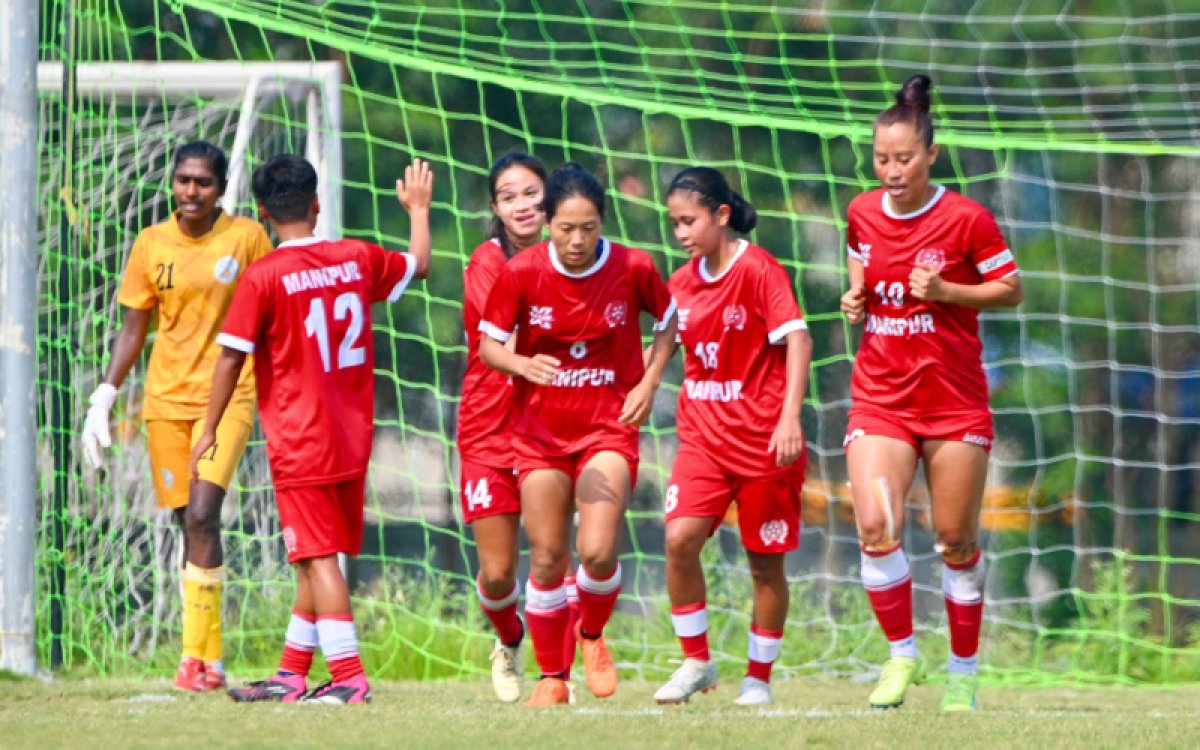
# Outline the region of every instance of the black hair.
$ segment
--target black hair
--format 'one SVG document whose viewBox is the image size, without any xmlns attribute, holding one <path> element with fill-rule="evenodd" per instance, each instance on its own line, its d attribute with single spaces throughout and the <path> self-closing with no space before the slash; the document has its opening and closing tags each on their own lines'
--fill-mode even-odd
<svg viewBox="0 0 1200 750">
<path fill-rule="evenodd" d="M 171 171 L 171 178 L 173 182 L 175 173 L 183 161 L 190 159 L 200 159 L 205 161 L 216 179 L 223 192 L 227 183 L 228 160 L 226 155 L 222 149 L 208 141 L 199 140 L 187 143 L 176 150 L 173 157 Z"/>
<path fill-rule="evenodd" d="M 882 112 L 875 121 L 876 127 L 905 122 L 912 124 L 917 134 L 928 149 L 934 142 L 934 129 L 930 115 L 932 79 L 928 76 L 919 74 L 908 77 L 895 96 L 895 104 Z"/>
<path fill-rule="evenodd" d="M 270 219 L 279 222 L 293 222 L 303 220 L 308 214 L 317 189 L 317 173 L 311 164 L 301 156 L 285 154 L 275 156 L 254 170 L 252 181 L 252 191 L 257 201 L 265 207 Z"/>
<path fill-rule="evenodd" d="M 548 222 L 552 220 L 559 206 L 567 199 L 576 196 L 585 198 L 595 206 L 601 220 L 605 218 L 605 192 L 599 181 L 576 162 L 567 162 L 556 168 L 550 175 L 546 182 L 542 207 Z"/>
<path fill-rule="evenodd" d="M 525 152 L 513 150 L 501 155 L 490 167 L 488 178 L 490 202 L 494 204 L 497 198 L 497 182 L 500 176 L 512 168 L 519 167 L 526 169 L 533 173 L 545 184 L 547 180 L 547 171 L 540 160 Z M 487 236 L 497 241 L 507 257 L 512 257 L 517 249 L 512 247 L 502 220 L 494 212 L 489 222 Z"/>
<path fill-rule="evenodd" d="M 679 172 L 671 182 L 667 192 L 667 197 L 677 192 L 686 192 L 695 195 L 699 203 L 714 213 L 721 205 L 728 205 L 730 209 L 729 227 L 739 233 L 745 234 L 753 230 L 757 224 L 757 210 L 739 194 L 731 189 L 722 173 L 710 167 L 689 167 Z"/>
</svg>

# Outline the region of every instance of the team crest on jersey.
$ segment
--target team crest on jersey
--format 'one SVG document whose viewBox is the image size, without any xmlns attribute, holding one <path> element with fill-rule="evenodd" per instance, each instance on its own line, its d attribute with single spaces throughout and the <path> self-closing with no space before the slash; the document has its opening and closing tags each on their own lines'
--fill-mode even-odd
<svg viewBox="0 0 1200 750">
<path fill-rule="evenodd" d="M 218 259 L 214 267 L 214 275 L 217 281 L 226 284 L 233 282 L 237 277 L 239 269 L 239 265 L 237 259 L 232 256 L 226 256 Z"/>
<path fill-rule="evenodd" d="M 944 267 L 946 262 L 945 254 L 943 250 L 936 248 L 924 248 L 918 252 L 916 259 L 917 265 L 923 265 L 932 267 L 936 272 L 940 273 Z"/>
<path fill-rule="evenodd" d="M 540 327 L 550 331 L 553 324 L 553 308 L 550 306 L 530 306 L 529 323 L 531 327 Z"/>
<path fill-rule="evenodd" d="M 690 309 L 679 309 L 677 312 L 677 331 L 687 331 L 687 322 L 690 311 Z"/>
<path fill-rule="evenodd" d="M 626 323 L 628 310 L 626 301 L 614 301 L 607 304 L 605 311 L 605 319 L 611 329 L 622 326 Z"/>
<path fill-rule="evenodd" d="M 723 314 L 723 321 L 726 328 L 733 328 L 736 330 L 743 330 L 748 318 L 746 308 L 740 304 L 735 304 L 726 307 Z"/>
<path fill-rule="evenodd" d="M 862 265 L 867 268 L 870 263 L 870 258 L 872 246 L 871 244 L 859 242 L 858 245 L 858 250 Z"/>
<path fill-rule="evenodd" d="M 779 544 L 782 545 L 787 540 L 788 528 L 786 522 L 782 520 L 773 520 L 764 523 L 760 529 L 760 537 L 765 545 Z"/>
</svg>

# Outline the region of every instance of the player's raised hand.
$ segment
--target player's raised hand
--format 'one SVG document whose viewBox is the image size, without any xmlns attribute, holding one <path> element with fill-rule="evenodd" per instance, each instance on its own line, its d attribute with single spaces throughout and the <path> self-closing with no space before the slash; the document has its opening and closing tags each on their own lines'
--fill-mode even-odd
<svg viewBox="0 0 1200 750">
<path fill-rule="evenodd" d="M 627 394 L 618 420 L 619 424 L 627 426 L 641 426 L 649 416 L 652 409 L 654 396 L 656 388 L 644 379 Z"/>
<path fill-rule="evenodd" d="M 543 354 L 537 354 L 532 357 L 525 359 L 521 368 L 520 375 L 528 381 L 536 385 L 546 386 L 553 384 L 558 369 L 561 365 L 561 361 L 551 356 Z"/>
<path fill-rule="evenodd" d="M 861 323 L 864 318 L 865 304 L 865 294 L 862 286 L 853 286 L 841 298 L 841 310 L 850 324 L 855 324 Z"/>
<path fill-rule="evenodd" d="M 782 417 L 777 425 L 771 437 L 768 447 L 768 453 L 776 453 L 777 464 L 782 467 L 790 466 L 801 456 L 805 448 L 804 437 L 799 420 L 788 417 Z"/>
<path fill-rule="evenodd" d="M 405 168 L 404 178 L 396 180 L 396 192 L 398 200 L 410 215 L 415 211 L 428 211 L 431 204 L 433 185 L 433 173 L 428 163 L 420 159 L 414 159 L 413 163 Z"/>
<path fill-rule="evenodd" d="M 85 456 L 92 468 L 99 469 L 102 465 L 101 449 L 111 447 L 111 437 L 109 423 L 111 410 L 116 397 L 116 388 L 108 383 L 101 383 L 89 398 L 90 405 L 86 415 L 81 436 Z"/>
<path fill-rule="evenodd" d="M 943 300 L 944 285 L 938 269 L 933 266 L 917 263 L 910 275 L 909 283 L 912 296 L 918 300 L 929 301 Z"/>
</svg>

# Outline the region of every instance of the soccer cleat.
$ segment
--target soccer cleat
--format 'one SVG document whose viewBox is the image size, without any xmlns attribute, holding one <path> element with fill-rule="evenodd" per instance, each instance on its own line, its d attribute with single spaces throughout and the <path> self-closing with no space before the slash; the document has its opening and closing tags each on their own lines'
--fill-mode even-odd
<svg viewBox="0 0 1200 750">
<path fill-rule="evenodd" d="M 303 697 L 304 702 L 340 705 L 369 703 L 372 697 L 368 681 L 365 676 L 360 674 L 348 680 L 342 681 L 329 681 L 319 686 Z"/>
<path fill-rule="evenodd" d="M 194 692 L 204 692 L 210 689 L 206 682 L 206 670 L 203 660 L 185 657 L 180 663 L 174 685 L 175 690 Z"/>
<path fill-rule="evenodd" d="M 977 709 L 977 702 L 976 695 L 978 684 L 977 674 L 951 673 L 950 672 L 941 703 L 941 710 L 945 712 L 962 712 L 973 711 Z"/>
<path fill-rule="evenodd" d="M 491 655 L 492 669 L 492 684 L 497 698 L 503 702 L 510 703 L 518 701 L 520 697 L 524 674 L 524 669 L 520 645 L 509 648 L 498 640 Z"/>
<path fill-rule="evenodd" d="M 610 653 L 603 637 L 593 639 L 583 638 L 581 624 L 576 625 L 576 635 L 582 656 L 585 672 L 585 680 L 588 687 L 596 698 L 608 698 L 615 693 L 618 683 L 618 674 Z"/>
<path fill-rule="evenodd" d="M 545 677 L 539 680 L 527 704 L 528 707 L 550 707 L 555 705 L 572 703 L 574 698 L 573 692 L 567 682 L 561 678 L 551 677 Z"/>
<path fill-rule="evenodd" d="M 717 687 L 718 675 L 715 665 L 710 661 L 687 658 L 671 677 L 654 695 L 654 700 L 660 704 L 676 704 L 687 703 L 691 696 L 699 692 L 705 693 Z"/>
<path fill-rule="evenodd" d="M 908 657 L 892 657 L 884 665 L 877 685 L 869 697 L 869 702 L 872 707 L 880 709 L 887 709 L 899 707 L 903 704 L 908 687 L 919 680 L 920 664 L 919 659 Z"/>
<path fill-rule="evenodd" d="M 735 705 L 750 706 L 758 706 L 771 704 L 773 700 L 770 684 L 757 678 L 747 676 L 743 678 L 738 696 L 734 701 Z"/>
<path fill-rule="evenodd" d="M 305 677 L 297 674 L 283 673 L 278 673 L 264 680 L 247 683 L 246 687 L 228 690 L 229 697 L 236 702 L 252 702 L 273 701 L 286 703 L 297 702 L 305 697 L 307 686 Z"/>
<path fill-rule="evenodd" d="M 211 665 L 206 664 L 204 678 L 205 690 L 224 690 L 227 686 L 227 680 L 224 672 L 213 668 Z"/>
</svg>

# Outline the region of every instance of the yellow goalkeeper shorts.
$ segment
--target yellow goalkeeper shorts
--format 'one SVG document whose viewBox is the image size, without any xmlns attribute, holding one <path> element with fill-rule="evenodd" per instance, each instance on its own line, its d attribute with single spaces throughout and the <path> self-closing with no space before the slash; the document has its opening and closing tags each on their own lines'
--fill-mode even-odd
<svg viewBox="0 0 1200 750">
<path fill-rule="evenodd" d="M 160 507 L 175 509 L 187 506 L 189 499 L 191 449 L 202 435 L 204 420 L 147 420 L 148 449 L 157 502 Z M 218 426 L 215 445 L 198 461 L 199 479 L 218 485 L 227 491 L 245 449 L 252 427 L 237 419 L 226 416 Z"/>
</svg>

